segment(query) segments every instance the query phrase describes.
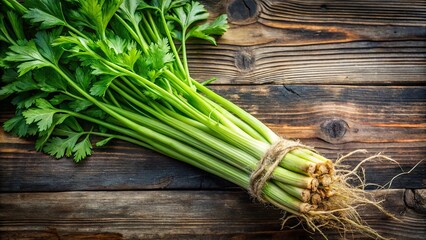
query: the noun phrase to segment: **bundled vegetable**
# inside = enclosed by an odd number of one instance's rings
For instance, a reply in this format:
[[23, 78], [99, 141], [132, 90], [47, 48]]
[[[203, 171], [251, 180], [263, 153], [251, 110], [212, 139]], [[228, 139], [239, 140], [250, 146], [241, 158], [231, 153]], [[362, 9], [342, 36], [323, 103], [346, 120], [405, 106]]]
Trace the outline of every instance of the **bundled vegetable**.
[[216, 44], [214, 36], [223, 34], [228, 27], [226, 16], [222, 15], [210, 22], [203, 23], [208, 17], [208, 12], [200, 3], [183, 0], [155, 0], [151, 2], [132, 0], [30, 0], [22, 3], [12, 0], [3, 0], [1, 4], [0, 27], [1, 60], [0, 66], [3, 71], [3, 86], [0, 91], [2, 98], [10, 99], [16, 107], [16, 115], [4, 123], [4, 129], [20, 137], [33, 136], [37, 138], [35, 148], [57, 158], [72, 157], [77, 163], [92, 153], [92, 138], [101, 139], [93, 145], [102, 146], [112, 139], [120, 139], [151, 149], [199, 168], [230, 181], [248, 190], [253, 196], [261, 201], [270, 203], [292, 214], [302, 220], [314, 231], [323, 226], [346, 230], [358, 230], [374, 237], [380, 236], [362, 222], [356, 210], [359, 206], [369, 203], [379, 206], [374, 201], [370, 201], [363, 190], [351, 186], [348, 181], [355, 172], [337, 169], [333, 163], [312, 149], [297, 142], [283, 139], [254, 117], [192, 78], [189, 72], [186, 47], [187, 39], [196, 38]]

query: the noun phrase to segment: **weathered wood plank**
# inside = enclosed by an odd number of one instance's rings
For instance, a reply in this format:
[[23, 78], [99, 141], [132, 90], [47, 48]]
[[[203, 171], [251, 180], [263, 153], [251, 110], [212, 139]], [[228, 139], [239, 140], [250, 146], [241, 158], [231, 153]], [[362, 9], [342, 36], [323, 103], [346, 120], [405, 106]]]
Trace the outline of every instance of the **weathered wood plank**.
[[359, 1], [270, 1], [236, 0], [217, 3], [206, 1], [215, 15], [226, 11], [232, 23], [229, 30], [220, 40], [218, 48], [201, 44], [192, 44], [188, 49], [191, 72], [196, 79], [218, 78], [216, 83], [225, 84], [261, 84], [265, 83], [286, 84], [299, 84], [303, 83], [318, 84], [414, 84], [423, 82], [426, 77], [425, 43], [426, 37], [426, 6], [419, 1], [397, 1], [391, 2]]
[[[326, 156], [335, 160], [339, 155], [358, 149], [368, 149], [370, 155], [381, 152], [400, 162], [404, 171], [408, 171], [421, 160], [426, 160], [426, 112], [424, 106], [426, 95], [426, 87], [367, 87], [345, 86], [214, 86], [216, 90], [252, 113], [279, 134], [286, 137], [300, 139], [305, 143], [315, 147]], [[118, 141], [111, 142], [110, 146], [95, 149], [93, 156], [81, 164], [76, 165], [69, 159], [56, 160], [41, 153], [36, 153], [31, 140], [22, 140], [0, 132], [0, 191], [45, 191], [90, 190], [179, 189], [203, 189], [232, 188], [233, 185], [203, 172], [147, 150]], [[402, 171], [398, 166], [389, 162], [371, 162], [366, 165], [367, 181], [383, 185]], [[411, 174], [402, 176], [395, 180], [392, 187], [399, 188], [423, 188], [426, 184], [426, 161], [424, 161]], [[348, 164], [353, 166], [368, 155], [358, 154], [348, 159]], [[11, 111], [0, 114], [0, 122], [4, 121]]]
[[282, 21], [308, 23], [360, 24], [369, 25], [389, 25], [422, 26], [426, 25], [426, 4], [421, 0], [394, 0], [385, 2], [370, 0], [345, 1], [289, 0], [284, 1], [280, 0], [222, 0], [218, 1], [212, 0], [200, 0], [208, 9], [212, 13], [215, 15], [226, 12], [233, 23], [245, 24], [260, 19], [269, 19]]
[[[18, 193], [0, 194], [0, 239], [18, 239], [24, 235], [27, 239], [40, 239], [40, 236], [46, 239], [87, 239], [87, 237], [103, 239], [156, 239], [160, 238], [167, 239], [226, 239], [235, 238], [239, 236], [245, 239], [250, 236], [259, 238], [272, 237], [277, 238], [302, 239], [310, 237], [308, 233], [300, 229], [289, 231], [280, 231], [280, 212], [253, 202], [246, 194], [239, 191], [211, 191], [207, 192], [199, 191], [127, 191], [125, 192], [69, 192], [47, 193]], [[367, 207], [361, 210], [361, 216], [374, 228], [386, 236], [398, 239], [421, 239], [426, 233], [426, 219], [424, 202], [418, 205], [418, 209], [405, 205], [404, 197], [414, 197], [414, 195], [404, 194], [404, 190], [377, 191], [376, 196], [380, 199], [385, 198], [384, 207], [403, 221], [397, 222], [379, 214], [372, 207]], [[326, 231], [330, 239], [340, 239], [339, 235], [332, 231]], [[424, 201], [424, 191], [418, 191], [415, 196]], [[358, 234], [348, 235], [352, 239], [365, 239]], [[314, 234], [313, 239], [322, 239]]]
[[266, 1], [257, 1], [258, 7], [262, 9], [260, 17], [283, 21], [306, 22], [332, 23], [349, 24], [372, 24], [383, 25], [387, 24], [398, 25], [411, 25], [424, 26], [426, 23], [426, 5], [424, 1], [418, 0], [412, 0], [406, 1], [396, 0], [383, 2], [370, 0], [354, 1], [326, 1], [304, 0], [288, 0], [284, 1], [278, 0], [270, 0]]
[[274, 44], [269, 44], [258, 46], [250, 46], [246, 47], [221, 45], [217, 48], [204, 45], [191, 45], [188, 50], [190, 54], [189, 61], [191, 72], [196, 79], [204, 80], [213, 77], [217, 77], [215, 84], [333, 84], [361, 84], [382, 85], [387, 84], [404, 85], [421, 84], [426, 77], [426, 66], [424, 41], [397, 42], [378, 42], [363, 41], [350, 43], [335, 43], [318, 45], [296, 46], [282, 46]]
[[280, 134], [292, 138], [320, 138], [325, 141], [334, 143], [359, 142], [423, 142], [426, 138], [426, 110], [424, 106], [426, 99], [426, 87], [374, 86], [312, 86], [308, 85], [292, 86], [275, 86], [247, 86], [243, 87], [237, 86], [223, 86], [214, 88], [232, 101], [254, 115], [260, 120], [267, 124]]

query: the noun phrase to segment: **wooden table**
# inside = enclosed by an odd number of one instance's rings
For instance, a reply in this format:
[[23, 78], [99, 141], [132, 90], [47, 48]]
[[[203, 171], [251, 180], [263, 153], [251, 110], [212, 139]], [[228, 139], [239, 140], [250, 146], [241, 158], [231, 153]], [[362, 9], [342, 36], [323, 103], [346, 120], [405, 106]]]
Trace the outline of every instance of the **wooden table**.
[[[252, 113], [281, 135], [302, 140], [332, 159], [356, 149], [367, 149], [369, 154], [358, 154], [350, 158], [348, 164], [355, 165], [366, 156], [381, 152], [398, 161], [403, 168], [389, 162], [373, 162], [366, 165], [367, 182], [383, 185], [402, 171], [409, 171], [419, 160], [424, 160], [411, 173], [398, 177], [388, 189], [373, 191], [377, 197], [385, 199], [384, 206], [403, 221], [399, 222], [387, 218], [370, 207], [362, 211], [363, 218], [374, 228], [386, 236], [398, 239], [423, 239], [426, 235], [426, 89], [426, 2], [411, 0], [376, 1], [372, 0], [357, 1], [271, 0], [236, 0], [224, 1], [203, 0], [213, 16], [227, 11], [231, 24], [229, 31], [220, 39], [218, 48], [195, 42], [189, 46], [189, 64], [194, 77], [201, 80], [219, 77], [212, 88]], [[300, 228], [280, 230], [281, 211], [255, 202], [245, 192], [231, 184], [194, 168], [152, 152], [121, 141], [114, 141], [109, 146], [96, 149], [92, 157], [80, 164], [75, 164], [69, 159], [56, 160], [34, 151], [33, 141], [20, 139], [0, 131], [0, 239], [257, 239], [322, 239], [319, 235], [311, 235]], [[12, 114], [12, 109], [1, 102], [0, 122], [4, 122]], [[337, 232], [327, 231], [329, 239], [341, 239]], [[346, 239], [364, 239], [358, 235], [347, 235]]]

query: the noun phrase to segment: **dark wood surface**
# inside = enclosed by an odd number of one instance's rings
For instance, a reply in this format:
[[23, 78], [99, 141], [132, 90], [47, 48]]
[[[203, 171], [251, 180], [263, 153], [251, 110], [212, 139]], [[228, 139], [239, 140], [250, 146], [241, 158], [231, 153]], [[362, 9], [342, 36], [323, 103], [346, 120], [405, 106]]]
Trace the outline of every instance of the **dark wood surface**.
[[[140, 239], [279, 239], [307, 239], [308, 235], [301, 228], [281, 230], [279, 218], [283, 215], [279, 211], [254, 203], [245, 193], [238, 191], [203, 191], [185, 190], [177, 191], [167, 190], [163, 191], [86, 191], [31, 193], [16, 193], [0, 194], [2, 206], [0, 214], [1, 219], [10, 218], [2, 223], [2, 227], [8, 230], [2, 233], [4, 239], [11, 239], [29, 236], [29, 239]], [[363, 209], [363, 216], [367, 222], [385, 236], [401, 239], [423, 239], [425, 231], [424, 227], [426, 223], [425, 215], [415, 207], [425, 208], [413, 202], [421, 198], [425, 200], [424, 190], [422, 196], [417, 192], [396, 190], [376, 191], [376, 198], [386, 198], [384, 206], [396, 214], [401, 221], [385, 220], [375, 209], [369, 208]], [[339, 239], [339, 235], [334, 232], [325, 232], [332, 239]], [[347, 239], [363, 237], [355, 235], [346, 235]], [[314, 238], [321, 239], [317, 234]], [[410, 206], [410, 200], [414, 205]]]
[[[397, 222], [387, 218], [370, 208], [364, 209], [361, 214], [370, 225], [386, 236], [398, 239], [424, 239], [426, 232], [426, 4], [422, 1], [264, 1], [246, 0], [222, 1], [204, 0], [213, 16], [227, 11], [232, 27], [219, 41], [219, 46], [214, 48], [194, 41], [189, 48], [189, 62], [193, 76], [201, 80], [218, 77], [213, 89], [249, 111], [282, 136], [301, 140], [332, 159], [356, 149], [367, 149], [369, 154], [357, 154], [347, 161], [352, 166], [370, 154], [381, 152], [398, 161], [401, 166], [387, 162], [370, 163], [366, 166], [368, 182], [385, 185], [396, 174], [409, 171], [417, 162], [424, 160], [412, 172], [395, 179], [389, 190], [375, 190], [375, 196], [386, 200], [383, 205], [403, 221]], [[281, 212], [253, 201], [244, 191], [225, 181], [194, 168], [147, 150], [119, 141], [113, 141], [109, 146], [95, 149], [93, 156], [77, 166], [69, 159], [56, 160], [35, 151], [32, 139], [19, 139], [0, 130], [0, 239], [278, 239], [321, 239], [320, 235], [311, 235], [302, 229], [280, 229]], [[7, 103], [1, 102], [0, 123], [13, 114]], [[328, 239], [341, 239], [337, 232], [327, 231]], [[358, 235], [346, 235], [344, 239], [365, 239]]]

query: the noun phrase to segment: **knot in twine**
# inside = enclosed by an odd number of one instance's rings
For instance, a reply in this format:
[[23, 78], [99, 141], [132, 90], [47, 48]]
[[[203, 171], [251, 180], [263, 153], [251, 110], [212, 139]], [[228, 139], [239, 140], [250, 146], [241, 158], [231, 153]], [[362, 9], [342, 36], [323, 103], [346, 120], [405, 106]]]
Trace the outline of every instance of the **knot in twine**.
[[272, 144], [268, 150], [265, 153], [258, 163], [257, 167], [252, 173], [250, 179], [249, 186], [249, 190], [250, 194], [262, 202], [266, 202], [263, 196], [262, 190], [266, 183], [270, 178], [275, 168], [279, 165], [281, 161], [289, 152], [298, 148], [302, 148], [312, 150], [314, 149], [302, 144], [298, 141], [287, 140], [281, 138], [281, 139]]

